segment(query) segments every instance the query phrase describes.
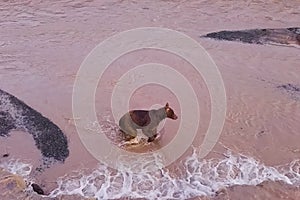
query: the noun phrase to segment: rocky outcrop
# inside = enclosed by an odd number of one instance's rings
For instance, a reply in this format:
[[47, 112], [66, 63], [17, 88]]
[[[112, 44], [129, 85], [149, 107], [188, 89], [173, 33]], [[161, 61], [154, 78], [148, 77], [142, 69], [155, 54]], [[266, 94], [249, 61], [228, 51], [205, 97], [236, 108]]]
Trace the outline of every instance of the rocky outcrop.
[[230, 31], [226, 30], [218, 32], [214, 32], [201, 36], [202, 37], [207, 38], [211, 38], [219, 40], [235, 41], [254, 44], [271, 44], [290, 45], [294, 45], [300, 46], [300, 28], [296, 27], [291, 28], [269, 29], [254, 29], [242, 30]]
[[10, 130], [22, 130], [29, 133], [33, 138], [35, 142], [36, 147], [42, 152], [44, 164], [48, 164], [54, 161], [64, 161], [69, 156], [68, 143], [66, 135], [62, 132], [60, 128], [40, 113], [30, 107], [20, 100], [14, 96], [4, 91], [0, 90], [0, 136], [9, 136]]

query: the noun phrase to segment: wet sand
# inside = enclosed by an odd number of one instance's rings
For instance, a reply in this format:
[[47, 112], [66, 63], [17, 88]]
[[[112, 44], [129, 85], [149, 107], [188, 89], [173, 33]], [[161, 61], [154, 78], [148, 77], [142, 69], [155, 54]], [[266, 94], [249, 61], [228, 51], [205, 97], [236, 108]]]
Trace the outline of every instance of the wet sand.
[[[90, 51], [100, 42], [116, 33], [137, 27], [148, 26], [165, 27], [183, 32], [199, 42], [208, 52], [216, 63], [223, 77], [227, 95], [227, 115], [225, 125], [219, 141], [207, 158], [222, 157], [227, 148], [236, 153], [244, 154], [269, 166], [277, 166], [289, 164], [300, 157], [299, 141], [300, 95], [297, 91], [292, 92], [280, 86], [290, 84], [300, 86], [299, 49], [279, 46], [265, 46], [212, 40], [198, 37], [211, 32], [226, 30], [235, 30], [259, 28], [282, 28], [299, 26], [300, 4], [296, 1], [253, 1], [249, 2], [231, 1], [189, 1], [165, 1], [146, 1], [142, 2], [128, 1], [73, 1], [33, 2], [29, 1], [3, 2], [1, 7], [0, 34], [0, 81], [1, 89], [13, 94], [56, 124], [68, 138], [70, 154], [64, 164], [56, 164], [42, 173], [32, 173], [31, 177], [48, 193], [57, 187], [57, 179], [67, 174], [71, 175], [73, 171], [84, 169], [86, 174], [91, 173], [96, 168], [98, 163], [83, 146], [76, 132], [72, 115], [72, 88], [79, 66]], [[148, 62], [156, 62], [166, 64], [178, 70], [190, 80], [200, 101], [201, 119], [195, 144], [200, 144], [209, 123], [210, 115], [210, 103], [209, 94], [202, 78], [196, 74], [189, 63], [182, 59], [168, 53], [155, 50], [142, 50], [121, 57], [112, 64], [97, 88], [96, 103], [97, 115], [100, 122], [110, 115], [110, 99], [111, 91], [119, 77], [130, 68]], [[284, 197], [291, 199], [299, 199], [299, 187], [267, 181], [260, 186], [232, 186], [219, 198], [238, 199], [244, 197], [245, 192], [249, 194], [249, 199], [280, 199]], [[37, 167], [39, 156], [31, 138], [23, 135], [17, 136], [15, 132], [8, 141], [0, 137], [1, 150], [11, 155], [7, 158], [1, 158], [1, 163], [13, 158], [18, 158]], [[156, 103], [165, 104], [166, 98], [175, 109], [180, 111], [179, 103], [170, 91], [151, 85], [136, 91], [130, 103], [130, 108], [149, 107]], [[174, 135], [166, 133], [174, 133], [179, 125], [166, 121], [164, 138], [159, 142], [162, 146], [170, 142]], [[23, 140], [27, 152], [18, 147]], [[142, 151], [149, 151], [143, 147]], [[92, 126], [92, 122], [86, 126]]]

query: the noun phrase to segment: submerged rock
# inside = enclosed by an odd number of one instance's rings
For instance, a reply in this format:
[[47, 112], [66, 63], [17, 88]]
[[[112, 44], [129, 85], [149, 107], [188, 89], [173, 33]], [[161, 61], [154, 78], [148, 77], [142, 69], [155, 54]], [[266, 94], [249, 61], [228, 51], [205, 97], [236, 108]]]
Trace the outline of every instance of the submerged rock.
[[277, 88], [287, 90], [285, 91], [294, 92], [300, 92], [300, 87], [298, 87], [295, 85], [288, 83], [289, 84], [285, 84], [277, 86]]
[[10, 154], [6, 153], [1, 156], [4, 158], [9, 157], [9, 155]]
[[45, 194], [43, 190], [38, 184], [32, 183], [31, 185], [34, 192], [35, 192], [40, 195], [44, 195]]
[[285, 92], [291, 96], [292, 98], [296, 100], [300, 100], [300, 86], [298, 86], [293, 84], [287, 83], [289, 84], [284, 84], [277, 86], [277, 88]]
[[14, 96], [0, 89], [0, 136], [9, 136], [10, 130], [22, 130], [28, 132], [32, 136], [35, 141], [36, 147], [42, 152], [44, 164], [48, 164], [53, 161], [64, 161], [69, 156], [68, 143], [67, 138], [60, 128], [40, 113], [30, 107], [20, 100]]
[[294, 45], [300, 45], [300, 28], [298, 27], [295, 27], [291, 28], [269, 29], [250, 29], [246, 30], [230, 31], [226, 31], [228, 30], [217, 32], [209, 33], [205, 35], [201, 36], [202, 37], [212, 38], [214, 39], [231, 41], [235, 41], [253, 44], [271, 44]]

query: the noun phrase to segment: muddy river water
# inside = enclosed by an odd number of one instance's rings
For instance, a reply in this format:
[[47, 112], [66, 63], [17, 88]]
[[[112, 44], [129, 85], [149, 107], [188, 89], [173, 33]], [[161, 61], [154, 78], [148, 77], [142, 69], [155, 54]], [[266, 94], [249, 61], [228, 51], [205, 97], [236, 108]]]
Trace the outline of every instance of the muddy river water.
[[[246, 44], [199, 37], [213, 31], [264, 28], [276, 28], [299, 27], [300, 17], [300, 2], [296, 0], [279, 1], [275, 0], [221, 1], [192, 0], [188, 1], [179, 0], [139, 1], [130, 0], [106, 1], [81, 0], [69, 1], [12, 1], [8, 0], [0, 3], [0, 88], [17, 97], [55, 123], [67, 135], [70, 154], [63, 164], [56, 164], [43, 171], [35, 169], [40, 165], [41, 153], [36, 149], [34, 141], [30, 135], [20, 130], [13, 131], [10, 137], [0, 137], [0, 153], [10, 155], [0, 159], [0, 167], [12, 173], [16, 173], [40, 185], [51, 198], [60, 195], [79, 195], [78, 199], [86, 198], [111, 199], [190, 199], [300, 199], [300, 89], [300, 48], [287, 46]], [[99, 82], [95, 96], [95, 106], [100, 126], [99, 130], [94, 121], [74, 118], [72, 112], [72, 97], [73, 87], [80, 65], [86, 57], [100, 42], [117, 33], [140, 27], [164, 27], [181, 32], [192, 38], [204, 47], [217, 65], [223, 80], [226, 93], [227, 107], [225, 122], [221, 135], [213, 150], [203, 159], [199, 159], [191, 147], [184, 155], [169, 167], [151, 173], [142, 170], [150, 163], [132, 163], [142, 168], [139, 174], [126, 170], [112, 170], [100, 163], [88, 151], [81, 142], [75, 127], [75, 120], [83, 120], [84, 127], [79, 128], [97, 131], [115, 139], [113, 134], [115, 126], [111, 124], [112, 117], [110, 101], [113, 89], [122, 75], [136, 66], [148, 63], [159, 63], [167, 65], [178, 71], [188, 79], [197, 96], [201, 118], [194, 146], [201, 144], [210, 121], [211, 113], [210, 96], [203, 77], [195, 71], [189, 62], [168, 52], [152, 49], [147, 49], [131, 52], [120, 57], [112, 63]], [[181, 105], [175, 94], [167, 88], [154, 84], [149, 84], [136, 90], [130, 100], [130, 109], [141, 108], [149, 108], [155, 104], [164, 105], [167, 101], [180, 117]], [[127, 151], [146, 152], [161, 148], [171, 142], [179, 126], [180, 119], [176, 121], [166, 120], [161, 139], [153, 144], [136, 147], [127, 147]], [[160, 164], [156, 159], [152, 163]], [[2, 199], [11, 199], [4, 195]], [[194, 116], [187, 116], [191, 121]], [[24, 199], [20, 193], [19, 199]]]

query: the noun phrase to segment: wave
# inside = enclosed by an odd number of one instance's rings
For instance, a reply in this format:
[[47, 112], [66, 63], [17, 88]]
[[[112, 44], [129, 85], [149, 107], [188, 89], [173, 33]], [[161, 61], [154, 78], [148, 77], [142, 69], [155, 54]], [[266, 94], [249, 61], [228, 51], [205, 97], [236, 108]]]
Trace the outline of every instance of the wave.
[[179, 176], [175, 175], [167, 169], [163, 168], [154, 172], [149, 172], [147, 168], [150, 162], [159, 165], [162, 163], [157, 163], [160, 159], [152, 160], [148, 160], [148, 162], [138, 163], [144, 170], [137, 174], [132, 172], [129, 167], [123, 166], [122, 170], [117, 171], [113, 170], [102, 164], [90, 174], [85, 174], [82, 172], [77, 172], [77, 176], [71, 177], [67, 175], [58, 179], [58, 187], [50, 193], [49, 197], [55, 197], [59, 195], [71, 195], [75, 194], [87, 197], [92, 197], [102, 199], [117, 199], [126, 197], [135, 198], [158, 199], [185, 199], [200, 196], [211, 196], [221, 189], [227, 187], [238, 185], [257, 185], [265, 181], [281, 181], [287, 184], [296, 185], [300, 185], [300, 173], [299, 168], [300, 164], [300, 160], [295, 160], [288, 165], [275, 167], [266, 166], [253, 158], [242, 155], [235, 155], [230, 152], [227, 153], [223, 159], [216, 159], [200, 160], [195, 152], [183, 162], [180, 173], [176, 172]]

